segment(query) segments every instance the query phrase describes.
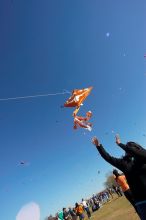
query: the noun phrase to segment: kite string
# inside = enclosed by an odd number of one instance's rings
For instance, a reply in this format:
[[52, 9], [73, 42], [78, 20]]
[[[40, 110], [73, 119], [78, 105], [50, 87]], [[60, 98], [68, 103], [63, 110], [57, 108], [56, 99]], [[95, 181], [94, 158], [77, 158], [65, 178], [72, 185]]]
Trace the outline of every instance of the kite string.
[[0, 98], [0, 101], [17, 100], [23, 99], [36, 98], [41, 97], [54, 96], [61, 95], [69, 93], [70, 95], [70, 92], [66, 90], [64, 90], [64, 92], [59, 93], [55, 93], [41, 94], [36, 95], [26, 96], [12, 97], [4, 98]]

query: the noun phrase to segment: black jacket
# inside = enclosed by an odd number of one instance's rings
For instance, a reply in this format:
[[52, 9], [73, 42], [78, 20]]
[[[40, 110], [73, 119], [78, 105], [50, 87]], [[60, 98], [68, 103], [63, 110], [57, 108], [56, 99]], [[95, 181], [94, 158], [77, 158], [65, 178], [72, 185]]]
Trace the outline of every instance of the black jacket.
[[117, 158], [113, 157], [106, 152], [102, 145], [96, 147], [102, 157], [108, 162], [112, 165], [121, 170], [125, 175], [130, 188], [135, 200], [135, 202], [146, 200], [146, 150], [140, 146], [133, 142], [129, 142], [125, 145], [123, 144], [119, 144], [120, 147], [128, 153], [130, 153], [131, 154], [133, 158], [129, 159], [124, 158], [126, 157], [121, 158]]

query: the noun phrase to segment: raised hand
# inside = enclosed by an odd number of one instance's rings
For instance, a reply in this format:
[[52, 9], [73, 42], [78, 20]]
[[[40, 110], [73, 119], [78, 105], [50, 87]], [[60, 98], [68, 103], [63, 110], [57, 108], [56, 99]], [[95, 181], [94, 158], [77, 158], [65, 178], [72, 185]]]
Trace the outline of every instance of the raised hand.
[[98, 137], [93, 137], [92, 139], [92, 143], [96, 146], [100, 146], [100, 143], [98, 139], [96, 138]]
[[118, 146], [121, 142], [119, 134], [116, 134], [115, 138], [116, 140], [116, 144], [118, 144]]

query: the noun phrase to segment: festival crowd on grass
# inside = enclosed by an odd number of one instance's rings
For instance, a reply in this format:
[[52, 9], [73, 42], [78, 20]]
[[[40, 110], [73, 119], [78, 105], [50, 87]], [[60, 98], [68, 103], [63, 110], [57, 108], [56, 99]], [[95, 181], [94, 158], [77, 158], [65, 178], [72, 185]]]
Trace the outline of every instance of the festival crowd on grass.
[[[75, 207], [66, 209], [67, 208], [63, 208], [62, 211], [58, 212], [55, 219], [60, 220], [78, 220], [76, 219], [83, 220], [86, 212], [88, 218], [92, 217], [91, 216], [91, 209], [92, 213], [102, 207], [102, 205], [110, 200], [110, 198], [113, 198], [113, 193], [117, 193], [118, 197], [124, 195], [134, 208], [138, 215], [141, 220], [146, 220], [146, 149], [134, 142], [128, 142], [125, 144], [121, 143], [119, 135], [116, 135], [116, 144], [125, 151], [125, 155], [120, 158], [116, 158], [110, 155], [95, 136], [92, 140], [93, 145], [95, 145], [102, 158], [113, 166], [117, 168], [113, 170], [113, 175], [116, 182], [118, 186], [113, 186], [98, 194], [87, 200], [82, 199], [82, 203], [75, 203]], [[50, 215], [47, 220], [52, 220]], [[122, 171], [121, 174], [118, 170]]]
[[79, 203], [75, 203], [75, 205], [74, 207], [62, 208], [62, 210], [57, 213], [55, 217], [50, 216], [49, 215], [48, 220], [78, 220], [76, 219], [82, 220], [86, 217], [90, 219], [92, 213], [99, 209], [106, 203], [113, 199], [113, 194], [117, 194], [117, 197], [119, 197], [123, 196], [122, 190], [120, 186], [116, 185], [118, 186], [113, 185], [113, 186], [108, 188], [101, 192], [97, 194], [92, 194], [94, 195], [90, 198], [85, 200], [86, 199], [81, 199], [83, 200]]

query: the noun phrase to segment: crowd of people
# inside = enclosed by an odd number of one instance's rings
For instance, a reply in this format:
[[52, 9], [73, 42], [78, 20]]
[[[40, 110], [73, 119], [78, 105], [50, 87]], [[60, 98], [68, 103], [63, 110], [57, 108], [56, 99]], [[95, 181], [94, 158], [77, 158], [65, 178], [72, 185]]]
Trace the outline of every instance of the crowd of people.
[[78, 203], [77, 204], [76, 202], [74, 207], [64, 208], [60, 211], [58, 213], [57, 212], [55, 217], [50, 216], [49, 218], [48, 216], [48, 220], [78, 220], [76, 219], [82, 220], [86, 217], [85, 216], [89, 219], [91, 218], [92, 213], [96, 211], [101, 208], [104, 204], [112, 200], [114, 194], [117, 195], [117, 198], [123, 196], [123, 194], [121, 188], [117, 185], [118, 186], [112, 185], [114, 186], [109, 187], [103, 191], [99, 193], [95, 194], [90, 198], [86, 199], [82, 199], [82, 201]]
[[[119, 135], [116, 135], [116, 144], [125, 151], [125, 155], [120, 158], [116, 158], [110, 155], [95, 136], [92, 140], [92, 142], [96, 147], [102, 158], [112, 165], [117, 168], [117, 169], [113, 169], [113, 176], [117, 184], [113, 185], [102, 192], [98, 193], [97, 195], [93, 195], [90, 199], [86, 200], [82, 199], [81, 203], [75, 203], [75, 207], [66, 209], [67, 208], [63, 208], [62, 211], [58, 212], [55, 218], [58, 220], [78, 220], [76, 219], [83, 220], [85, 217], [85, 212], [88, 218], [91, 218], [91, 213], [101, 208], [103, 204], [107, 202], [111, 199], [113, 199], [113, 195], [115, 192], [119, 198], [124, 195], [134, 208], [138, 215], [141, 220], [146, 220], [146, 149], [134, 142], [127, 142], [127, 144], [122, 144]], [[122, 173], [117, 170], [118, 168]], [[49, 217], [48, 220], [52, 220]]]

